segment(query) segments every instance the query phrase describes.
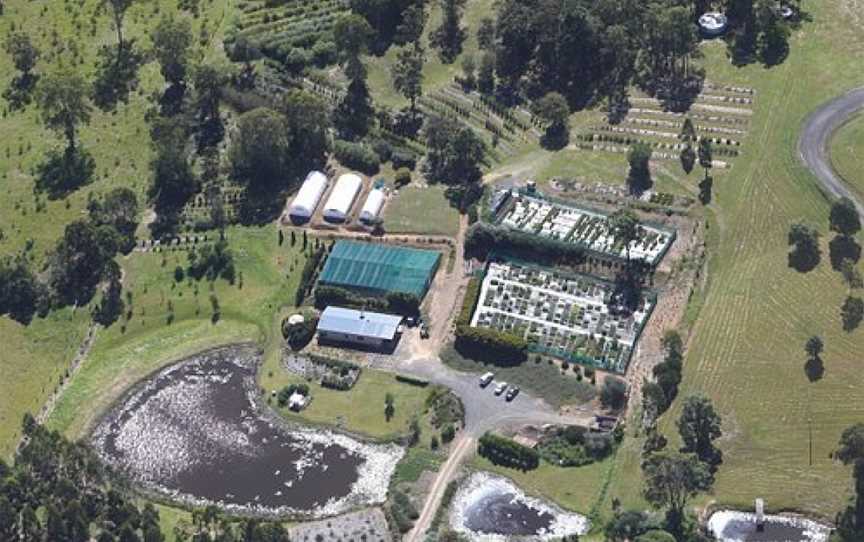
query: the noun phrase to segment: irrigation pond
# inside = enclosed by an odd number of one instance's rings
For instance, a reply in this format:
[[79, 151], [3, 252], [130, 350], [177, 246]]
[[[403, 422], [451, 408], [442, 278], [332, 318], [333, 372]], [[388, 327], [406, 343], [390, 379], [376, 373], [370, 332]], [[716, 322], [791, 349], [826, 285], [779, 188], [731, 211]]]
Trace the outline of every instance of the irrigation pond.
[[720, 542], [826, 542], [830, 535], [830, 528], [824, 525], [805, 518], [781, 515], [765, 515], [763, 519], [764, 529], [757, 529], [757, 514], [727, 510], [723, 510], [713, 513], [709, 520], [708, 527]]
[[567, 512], [552, 504], [526, 495], [508, 479], [480, 471], [470, 476], [462, 485], [455, 495], [450, 513], [450, 527], [473, 540], [493, 541], [500, 540], [548, 540], [574, 534], [586, 534], [589, 528], [589, 522], [584, 516]]
[[396, 445], [368, 444], [331, 431], [289, 426], [258, 401], [255, 375], [261, 354], [252, 346], [234, 346], [202, 353], [164, 369], [138, 385], [100, 421], [92, 435], [93, 446], [105, 461], [148, 491], [185, 504], [218, 504], [229, 512], [309, 518], [329, 516], [385, 500], [389, 481], [404, 450]]

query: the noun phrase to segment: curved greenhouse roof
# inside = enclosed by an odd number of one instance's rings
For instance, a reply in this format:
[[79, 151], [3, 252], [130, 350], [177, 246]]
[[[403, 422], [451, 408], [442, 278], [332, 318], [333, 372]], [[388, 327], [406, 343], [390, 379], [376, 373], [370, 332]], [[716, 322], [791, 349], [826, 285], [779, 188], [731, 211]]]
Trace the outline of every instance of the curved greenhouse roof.
[[359, 216], [360, 220], [366, 222], [372, 222], [378, 217], [385, 200], [385, 194], [383, 190], [379, 189], [374, 189], [369, 194]]
[[345, 221], [350, 210], [362, 186], [362, 179], [356, 174], [350, 173], [340, 176], [324, 207], [324, 219], [331, 221]]
[[313, 215], [327, 186], [328, 181], [326, 175], [319, 171], [311, 171], [307, 176], [304, 182], [293, 201], [289, 209], [289, 214], [296, 217], [308, 219]]

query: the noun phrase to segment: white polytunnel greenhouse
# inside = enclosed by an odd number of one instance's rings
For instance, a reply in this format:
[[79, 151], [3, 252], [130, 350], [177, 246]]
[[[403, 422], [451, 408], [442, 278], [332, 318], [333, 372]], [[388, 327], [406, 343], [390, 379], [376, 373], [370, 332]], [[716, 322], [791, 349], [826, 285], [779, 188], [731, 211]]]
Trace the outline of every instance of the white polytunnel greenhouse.
[[333, 190], [324, 207], [324, 218], [329, 221], [334, 222], [344, 222], [347, 218], [349, 212], [362, 186], [362, 179], [356, 174], [351, 173], [340, 176]]
[[328, 181], [324, 173], [317, 171], [311, 171], [307, 176], [304, 182], [293, 201], [289, 209], [289, 215], [303, 219], [310, 219], [318, 205], [322, 196], [326, 189]]
[[378, 216], [383, 206], [385, 199], [385, 194], [383, 190], [376, 188], [370, 192], [363, 207], [359, 216], [361, 221], [369, 223], [374, 221]]

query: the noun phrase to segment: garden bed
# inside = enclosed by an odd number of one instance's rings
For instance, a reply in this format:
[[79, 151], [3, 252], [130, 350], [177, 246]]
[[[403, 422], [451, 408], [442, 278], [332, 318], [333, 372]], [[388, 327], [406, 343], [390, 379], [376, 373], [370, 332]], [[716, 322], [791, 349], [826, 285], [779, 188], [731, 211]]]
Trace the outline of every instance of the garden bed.
[[654, 300], [643, 296], [634, 312], [623, 310], [612, 303], [614, 285], [591, 277], [565, 274], [551, 270], [512, 263], [491, 262], [484, 277], [476, 309], [471, 319], [470, 326], [487, 328], [524, 338], [528, 343], [530, 351], [545, 353], [573, 362], [619, 373], [626, 372], [632, 352], [654, 306]]

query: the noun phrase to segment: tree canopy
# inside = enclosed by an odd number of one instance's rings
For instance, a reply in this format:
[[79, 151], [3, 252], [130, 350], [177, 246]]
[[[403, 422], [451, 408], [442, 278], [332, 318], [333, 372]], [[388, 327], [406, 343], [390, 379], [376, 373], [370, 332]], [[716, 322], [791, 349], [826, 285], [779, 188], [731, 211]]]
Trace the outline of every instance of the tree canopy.
[[683, 451], [696, 454], [700, 461], [712, 466], [718, 464], [721, 459], [720, 451], [715, 448], [713, 442], [722, 435], [721, 424], [721, 417], [717, 414], [711, 401], [705, 396], [690, 396], [685, 399], [682, 413], [677, 423], [680, 435], [684, 444]]
[[861, 220], [854, 202], [848, 198], [845, 197], [833, 202], [830, 213], [830, 230], [846, 236], [854, 236], [861, 230]]

